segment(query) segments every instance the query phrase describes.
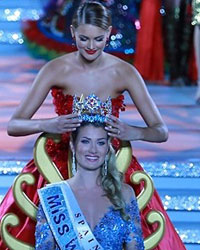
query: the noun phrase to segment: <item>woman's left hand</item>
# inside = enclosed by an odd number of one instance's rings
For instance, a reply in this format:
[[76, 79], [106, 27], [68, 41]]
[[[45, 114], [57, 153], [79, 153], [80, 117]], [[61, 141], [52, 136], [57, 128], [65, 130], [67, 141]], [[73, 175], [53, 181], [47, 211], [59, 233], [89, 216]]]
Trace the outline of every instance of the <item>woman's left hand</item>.
[[[105, 129], [108, 133], [109, 136], [117, 138], [121, 140], [129, 141], [132, 140], [136, 139], [138, 137], [137, 132], [139, 131], [136, 131], [137, 129], [134, 130], [134, 127], [131, 126], [123, 122], [118, 118], [112, 115], [110, 115], [107, 117]], [[134, 135], [135, 133], [135, 137]]]

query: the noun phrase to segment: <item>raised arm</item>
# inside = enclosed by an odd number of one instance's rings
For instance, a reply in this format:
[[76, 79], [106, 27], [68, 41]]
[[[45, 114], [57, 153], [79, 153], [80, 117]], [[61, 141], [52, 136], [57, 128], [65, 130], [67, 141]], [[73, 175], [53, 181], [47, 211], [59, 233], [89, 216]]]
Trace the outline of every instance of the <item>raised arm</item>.
[[8, 134], [12, 136], [23, 136], [41, 132], [56, 133], [64, 133], [73, 130], [72, 128], [77, 125], [79, 119], [73, 119], [73, 124], [71, 124], [72, 118], [77, 118], [77, 115], [69, 115], [47, 119], [31, 119], [32, 117], [42, 104], [48, 94], [50, 89], [57, 84], [59, 84], [59, 78], [61, 74], [59, 67], [59, 63], [55, 60], [48, 63], [41, 69], [33, 83], [29, 91], [14, 113], [9, 122], [7, 130]]
[[[150, 95], [142, 78], [136, 69], [132, 66], [124, 62], [120, 70], [121, 78], [125, 79], [124, 89], [128, 91], [137, 109], [145, 122], [147, 126], [146, 127], [130, 126], [122, 122], [118, 119], [114, 117], [111, 117], [111, 121], [107, 124], [112, 126], [116, 129], [110, 130], [112, 136], [118, 137], [119, 139], [126, 140], [140, 140], [152, 142], [162, 142], [168, 140], [168, 130], [155, 104]], [[116, 134], [118, 128], [119, 132], [117, 136]]]

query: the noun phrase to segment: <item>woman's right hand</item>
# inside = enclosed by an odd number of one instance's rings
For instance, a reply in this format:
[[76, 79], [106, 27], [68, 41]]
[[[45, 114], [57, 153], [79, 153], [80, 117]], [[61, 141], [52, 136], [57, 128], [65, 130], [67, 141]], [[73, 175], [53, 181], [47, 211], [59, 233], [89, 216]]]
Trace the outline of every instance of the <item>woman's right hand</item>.
[[63, 133], [75, 131], [81, 124], [82, 121], [80, 119], [78, 115], [79, 114], [71, 114], [67, 115], [62, 115], [54, 118], [46, 119], [41, 121], [41, 129], [43, 132], [57, 134], [63, 134]]

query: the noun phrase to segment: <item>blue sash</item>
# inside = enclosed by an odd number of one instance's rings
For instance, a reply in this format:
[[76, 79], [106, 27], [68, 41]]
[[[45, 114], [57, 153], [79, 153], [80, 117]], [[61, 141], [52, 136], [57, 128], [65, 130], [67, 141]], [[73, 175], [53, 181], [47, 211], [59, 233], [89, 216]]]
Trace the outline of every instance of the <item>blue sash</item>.
[[103, 249], [94, 236], [86, 220], [70, 187], [68, 183], [66, 181], [58, 183], [51, 184], [42, 189], [38, 190], [39, 195], [42, 206], [48, 222], [50, 226], [56, 241], [62, 250], [103, 250]]

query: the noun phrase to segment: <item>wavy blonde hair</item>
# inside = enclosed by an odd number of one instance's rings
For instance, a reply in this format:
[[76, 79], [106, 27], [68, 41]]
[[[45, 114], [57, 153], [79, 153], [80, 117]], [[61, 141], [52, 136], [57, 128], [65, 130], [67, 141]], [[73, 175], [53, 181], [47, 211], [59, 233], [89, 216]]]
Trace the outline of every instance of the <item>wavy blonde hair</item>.
[[116, 166], [116, 155], [111, 143], [110, 142], [110, 147], [108, 155], [108, 160], [107, 164], [108, 164], [107, 170], [107, 174], [104, 173], [104, 167], [101, 168], [100, 176], [101, 180], [101, 184], [106, 194], [106, 195], [114, 206], [115, 210], [119, 210], [121, 215], [124, 220], [128, 220], [131, 218], [126, 214], [125, 210], [125, 206], [126, 206], [122, 192], [123, 173], [119, 172]]
[[[108, 136], [109, 146], [109, 151], [106, 157], [108, 159], [107, 162], [107, 174], [105, 174], [105, 169], [103, 165], [101, 169], [99, 179], [100, 177], [100, 182], [105, 193], [108, 198], [113, 205], [115, 210], [119, 210], [121, 215], [124, 220], [128, 220], [131, 218], [126, 214], [125, 207], [126, 205], [122, 194], [122, 190], [123, 174], [119, 172], [116, 166], [116, 159], [115, 152], [112, 146], [110, 138]], [[81, 126], [74, 132], [72, 132], [72, 139], [73, 143], [75, 143], [78, 133], [81, 128], [89, 125], [93, 125], [93, 126], [98, 128], [99, 127], [104, 128], [105, 124], [100, 123], [96, 123], [82, 122]]]

